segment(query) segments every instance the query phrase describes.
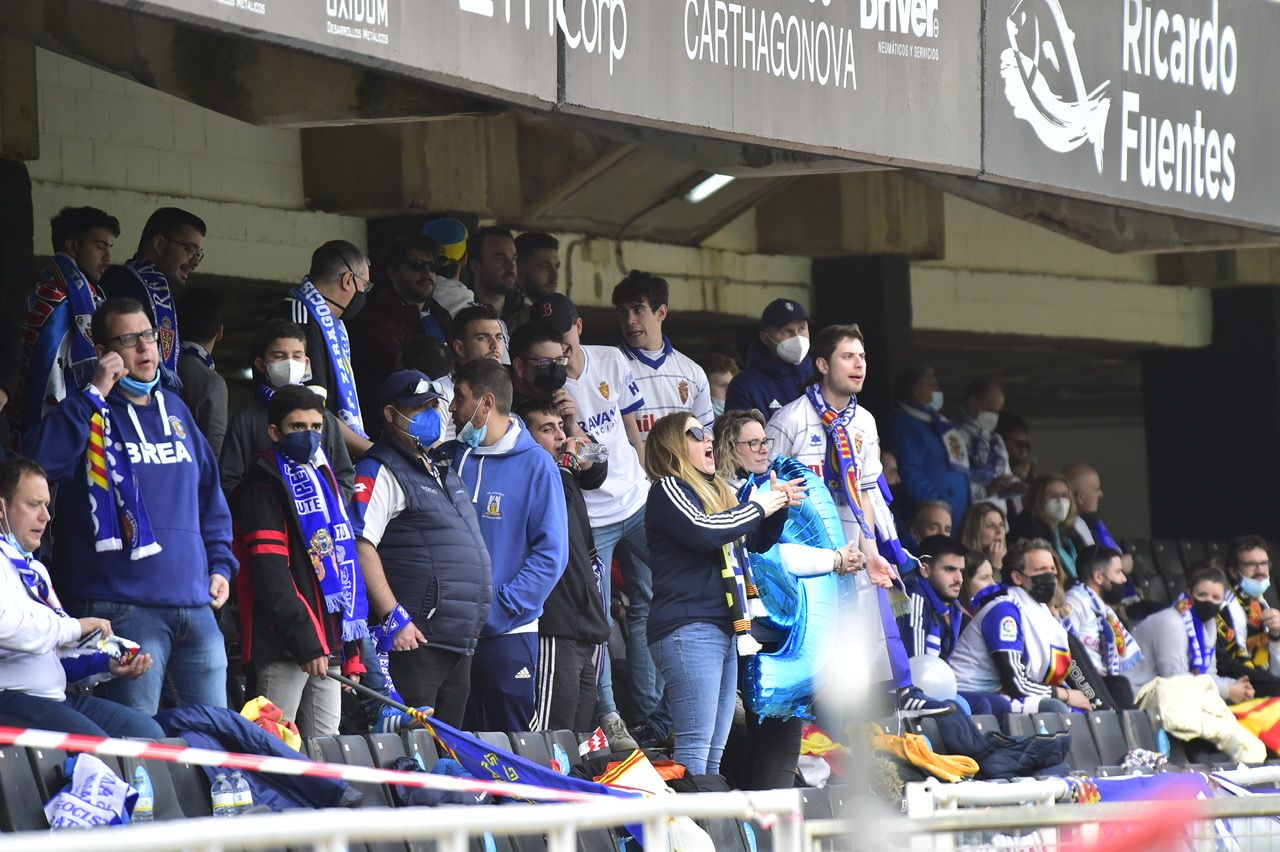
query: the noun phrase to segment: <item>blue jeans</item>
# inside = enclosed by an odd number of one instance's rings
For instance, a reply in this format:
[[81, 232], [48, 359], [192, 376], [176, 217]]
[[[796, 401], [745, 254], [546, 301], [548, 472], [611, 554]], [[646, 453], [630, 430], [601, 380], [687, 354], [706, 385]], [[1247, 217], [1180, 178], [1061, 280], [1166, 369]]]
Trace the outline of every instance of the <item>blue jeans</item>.
[[225, 707], [227, 700], [227, 659], [222, 635], [212, 607], [158, 607], [102, 601], [92, 601], [84, 604], [82, 615], [105, 618], [111, 622], [113, 632], [138, 643], [142, 652], [151, 654], [154, 662], [150, 672], [134, 680], [117, 679], [98, 686], [97, 692], [103, 697], [131, 707], [147, 715], [157, 714], [163, 687], [168, 689], [177, 705], [205, 705]]
[[67, 695], [63, 702], [14, 690], [0, 690], [0, 724], [22, 728], [33, 728], [100, 737], [135, 737], [157, 739], [165, 736], [163, 729], [151, 718], [129, 707], [99, 698], [75, 694]]
[[695, 622], [683, 626], [649, 646], [653, 657], [666, 682], [666, 694], [672, 716], [675, 739], [674, 760], [686, 766], [689, 775], [718, 774], [725, 746], [732, 726], [737, 688], [738, 662], [733, 638], [722, 629], [707, 622]]
[[[645, 524], [645, 512], [643, 506], [630, 517], [617, 523], [593, 528], [592, 533], [597, 551], [604, 565], [603, 590], [609, 624], [613, 624], [611, 608], [611, 564], [616, 548], [625, 580], [629, 603], [627, 610], [627, 659], [633, 697], [639, 721], [650, 721], [657, 715], [663, 694], [663, 685], [651, 654], [647, 639], [647, 624], [653, 593]], [[607, 642], [603, 670], [599, 685], [598, 711], [600, 716], [617, 711], [612, 685], [611, 663], [607, 656]]]

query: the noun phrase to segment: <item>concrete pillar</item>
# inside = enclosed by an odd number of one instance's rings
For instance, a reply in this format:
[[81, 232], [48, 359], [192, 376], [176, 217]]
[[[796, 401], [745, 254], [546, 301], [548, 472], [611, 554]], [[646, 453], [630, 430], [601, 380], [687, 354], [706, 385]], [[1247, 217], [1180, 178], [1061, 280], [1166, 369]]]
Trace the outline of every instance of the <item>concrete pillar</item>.
[[860, 398], [883, 423], [892, 403], [892, 383], [895, 375], [912, 362], [912, 320], [909, 258], [901, 255], [874, 255], [816, 259], [813, 263], [812, 276], [814, 295], [814, 309], [811, 314], [811, 334], [830, 324], [858, 323], [864, 335], [868, 356], [868, 381]]
[[1213, 343], [1208, 349], [1151, 351], [1144, 357], [1143, 374], [1153, 537], [1221, 540], [1242, 533], [1259, 533], [1271, 540], [1280, 539], [1280, 515], [1276, 514], [1274, 497], [1280, 477], [1280, 318], [1280, 286], [1271, 285], [1216, 290], [1213, 295]]

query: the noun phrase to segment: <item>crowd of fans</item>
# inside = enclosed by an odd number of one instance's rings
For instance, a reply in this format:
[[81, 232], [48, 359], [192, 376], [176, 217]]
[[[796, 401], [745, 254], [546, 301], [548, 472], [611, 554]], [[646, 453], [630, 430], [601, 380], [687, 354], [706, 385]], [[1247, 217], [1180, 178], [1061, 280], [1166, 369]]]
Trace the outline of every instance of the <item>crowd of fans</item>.
[[[11, 428], [11, 457], [0, 464], [0, 575], [11, 590], [0, 606], [0, 723], [114, 736], [159, 736], [151, 718], [163, 704], [226, 704], [228, 666], [310, 736], [337, 733], [345, 723], [339, 673], [471, 730], [602, 729], [615, 749], [666, 743], [692, 774], [718, 773], [752, 655], [778, 646], [752, 575], [752, 558], [782, 541], [784, 522], [819, 488], [831, 493], [845, 544], [803, 554], [803, 573], [846, 576], [869, 646], [835, 664], [864, 667], [891, 711], [909, 716], [1131, 707], [1148, 681], [1184, 674], [1211, 675], [1228, 703], [1280, 692], [1280, 615], [1265, 602], [1271, 567], [1268, 545], [1253, 535], [1233, 541], [1224, 566], [1200, 566], [1173, 607], [1159, 610], [1138, 599], [1127, 559], [1100, 516], [1101, 477], [1087, 464], [1036, 473], [1027, 422], [1007, 411], [999, 383], [975, 378], [951, 421], [932, 368], [909, 369], [895, 378], [895, 407], [878, 417], [857, 403], [869, 366], [858, 325], [813, 327], [803, 305], [781, 298], [766, 307], [742, 369], [728, 353], [689, 358], [663, 332], [671, 308], [665, 279], [632, 271], [613, 290], [619, 345], [583, 345], [583, 317], [558, 287], [559, 247], [554, 237], [437, 219], [391, 243], [375, 261], [344, 240], [317, 247], [305, 278], [266, 313], [252, 341], [253, 399], [233, 413], [215, 359], [225, 320], [218, 293], [186, 283], [204, 256], [205, 223], [184, 209], [160, 208], [147, 220], [132, 258], [110, 265], [120, 223], [97, 208], [65, 208], [52, 221], [54, 255], [35, 282], [17, 344], [0, 371], [0, 399]], [[777, 786], [794, 774], [801, 736], [796, 719], [750, 718], [758, 783]], [[909, 661], [919, 655], [944, 660], [955, 674], [959, 703], [917, 688]], [[778, 456], [798, 460], [821, 480], [780, 479], [772, 466]], [[240, 659], [228, 661], [224, 629], [234, 626]], [[230, 599], [236, 624], [218, 619]]]

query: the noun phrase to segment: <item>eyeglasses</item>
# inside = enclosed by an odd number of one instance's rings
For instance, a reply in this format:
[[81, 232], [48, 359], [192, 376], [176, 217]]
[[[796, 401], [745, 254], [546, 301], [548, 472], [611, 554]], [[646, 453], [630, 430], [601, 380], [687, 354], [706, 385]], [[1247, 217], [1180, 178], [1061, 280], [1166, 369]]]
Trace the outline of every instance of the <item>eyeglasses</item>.
[[735, 441], [735, 446], [740, 446], [745, 444], [751, 452], [760, 452], [761, 450], [770, 451], [774, 445], [774, 439], [770, 438], [763, 439], [754, 439], [746, 441]]
[[695, 441], [699, 442], [703, 442], [711, 440], [713, 436], [711, 430], [705, 427], [699, 426], [686, 429], [686, 435]]
[[116, 336], [103, 341], [103, 345], [108, 345], [119, 342], [124, 348], [133, 348], [141, 341], [148, 343], [155, 343], [158, 337], [158, 330], [153, 327], [144, 331], [135, 333], [128, 333]]
[[538, 358], [529, 358], [521, 356], [517, 356], [521, 360], [539, 367], [543, 367], [555, 365], [566, 366], [569, 362], [569, 356], [566, 354], [558, 357]]
[[449, 262], [446, 258], [441, 257], [436, 259], [406, 258], [403, 260], [401, 265], [407, 267], [414, 272], [419, 273], [425, 270], [430, 269], [433, 273], [436, 272]]
[[189, 262], [193, 268], [199, 265], [204, 258], [205, 253], [202, 247], [194, 243], [181, 241], [165, 235], [160, 235], [167, 241], [178, 245], [185, 249], [187, 256]]
[[353, 268], [347, 259], [344, 256], [343, 261], [348, 271], [357, 282], [363, 282], [365, 286], [363, 292], [370, 292], [374, 287], [374, 283], [368, 278], [362, 277], [355, 273]]
[[1250, 561], [1240, 562], [1238, 566], [1241, 569], [1250, 570], [1260, 568], [1269, 569], [1272, 564], [1270, 560], [1264, 560], [1260, 561]]

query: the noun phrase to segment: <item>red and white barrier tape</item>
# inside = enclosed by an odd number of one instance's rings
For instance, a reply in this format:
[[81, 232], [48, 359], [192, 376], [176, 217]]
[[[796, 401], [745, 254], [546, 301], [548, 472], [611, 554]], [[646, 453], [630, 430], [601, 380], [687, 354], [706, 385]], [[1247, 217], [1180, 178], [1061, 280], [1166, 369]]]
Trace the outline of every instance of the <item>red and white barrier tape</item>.
[[603, 795], [540, 787], [521, 783], [486, 781], [432, 774], [319, 762], [302, 759], [263, 756], [118, 739], [0, 726], [0, 744], [71, 752], [155, 760], [181, 764], [209, 766], [285, 775], [329, 778], [350, 782], [388, 784], [464, 793], [485, 793], [506, 797], [542, 801], [589, 803], [611, 798]]

